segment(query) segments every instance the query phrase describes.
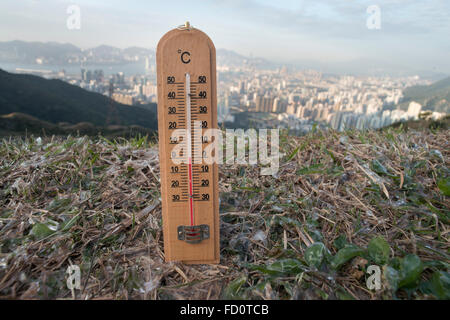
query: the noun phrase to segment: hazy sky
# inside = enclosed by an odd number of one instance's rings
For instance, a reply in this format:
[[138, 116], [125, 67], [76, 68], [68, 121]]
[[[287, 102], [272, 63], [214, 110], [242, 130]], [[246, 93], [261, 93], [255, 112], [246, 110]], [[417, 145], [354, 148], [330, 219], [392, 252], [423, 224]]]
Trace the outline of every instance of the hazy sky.
[[[329, 63], [375, 61], [406, 66], [416, 69], [432, 70], [450, 73], [450, 0], [244, 0], [169, 0], [159, 1], [137, 0], [0, 0], [0, 41], [16, 40], [69, 42], [84, 48], [105, 44], [119, 47], [136, 46], [155, 48], [159, 39], [164, 33], [187, 20], [210, 36], [218, 48], [230, 49], [242, 54], [262, 57], [281, 62], [314, 61]], [[66, 9], [71, 5], [78, 5], [81, 12], [81, 30], [69, 30], [65, 24], [69, 16]], [[381, 29], [368, 29], [367, 22], [370, 15], [366, 9], [372, 5], [379, 5]]]

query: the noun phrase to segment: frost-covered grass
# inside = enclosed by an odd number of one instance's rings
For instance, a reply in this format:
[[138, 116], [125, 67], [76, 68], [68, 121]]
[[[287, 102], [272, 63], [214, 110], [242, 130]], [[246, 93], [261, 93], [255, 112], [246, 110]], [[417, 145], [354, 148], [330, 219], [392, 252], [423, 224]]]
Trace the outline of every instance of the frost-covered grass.
[[[0, 142], [0, 298], [127, 299], [238, 299], [449, 299], [449, 230], [450, 208], [449, 131], [410, 131], [390, 128], [382, 131], [314, 132], [302, 137], [281, 136], [280, 147], [284, 154], [278, 174], [274, 177], [259, 176], [260, 168], [249, 166], [224, 166], [220, 168], [221, 263], [217, 265], [191, 265], [164, 262], [159, 183], [158, 146], [144, 138], [113, 141], [102, 138], [73, 137], [6, 139]], [[72, 263], [81, 267], [81, 290], [70, 291], [66, 285], [67, 269]], [[382, 273], [380, 291], [370, 291], [366, 285], [369, 265], [379, 265]]]

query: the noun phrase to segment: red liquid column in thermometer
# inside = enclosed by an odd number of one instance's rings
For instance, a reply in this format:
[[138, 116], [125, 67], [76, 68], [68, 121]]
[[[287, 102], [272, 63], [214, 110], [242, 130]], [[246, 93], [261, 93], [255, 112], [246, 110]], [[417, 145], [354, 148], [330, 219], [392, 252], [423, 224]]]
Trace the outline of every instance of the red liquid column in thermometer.
[[191, 226], [194, 226], [194, 203], [193, 184], [193, 180], [192, 157], [192, 141], [191, 118], [191, 92], [190, 85], [191, 87], [190, 74], [186, 73], [185, 79], [186, 109], [186, 119], [187, 129], [186, 127], [187, 139], [186, 144], [187, 144], [188, 170], [189, 207], [190, 209], [190, 222]]

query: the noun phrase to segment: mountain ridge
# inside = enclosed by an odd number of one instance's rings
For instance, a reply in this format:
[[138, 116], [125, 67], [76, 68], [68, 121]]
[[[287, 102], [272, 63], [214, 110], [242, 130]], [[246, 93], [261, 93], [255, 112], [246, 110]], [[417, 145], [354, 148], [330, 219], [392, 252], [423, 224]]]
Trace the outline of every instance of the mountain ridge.
[[157, 129], [156, 104], [150, 104], [146, 107], [128, 106], [112, 101], [107, 97], [98, 93], [88, 91], [60, 80], [53, 79], [49, 80], [33, 75], [15, 74], [0, 70], [0, 116], [16, 112], [27, 114], [36, 118], [56, 124], [60, 122], [66, 122], [72, 124], [83, 122], [89, 122], [96, 126], [119, 125], [136, 125], [155, 130]]
[[404, 96], [399, 106], [406, 111], [408, 104], [414, 101], [422, 105], [425, 110], [432, 110], [438, 112], [446, 113], [450, 113], [450, 77], [437, 81], [429, 85], [422, 85], [414, 86], [406, 88], [403, 92]]
[[[143, 61], [149, 56], [151, 65], [155, 63], [154, 58], [156, 53], [154, 48], [146, 48], [138, 46], [132, 46], [123, 49], [105, 44], [90, 48], [82, 49], [70, 43], [46, 42], [30, 42], [18, 40], [0, 42], [0, 62], [51, 65], [98, 64], [122, 64], [139, 61]], [[225, 49], [217, 49], [217, 59], [219, 64], [225, 64], [234, 66], [243, 65], [250, 62], [255, 66], [263, 64], [268, 65], [275, 65], [274, 63], [262, 58], [252, 57], [247, 57], [231, 50]]]
[[[135, 46], [120, 48], [104, 44], [90, 48], [82, 49], [70, 43], [48, 42], [31, 42], [18, 40], [0, 42], [0, 63], [12, 63], [66, 66], [81, 65], [86, 66], [94, 64], [98, 65], [105, 64], [122, 64], [139, 62], [143, 63], [147, 57], [151, 57], [150, 64], [155, 65], [155, 49]], [[217, 52], [217, 64], [236, 67], [247, 66], [271, 68], [286, 66], [298, 69], [314, 69], [327, 74], [345, 75], [344, 74], [375, 76], [410, 76], [419, 75], [423, 78], [437, 80], [445, 78], [449, 74], [436, 70], [427, 70], [417, 69], [407, 65], [399, 65], [393, 64], [389, 61], [380, 61], [368, 58], [364, 59], [360, 58], [351, 60], [331, 63], [317, 60], [301, 60], [279, 61], [258, 57], [246, 56], [229, 49], [219, 48]], [[101, 51], [105, 49], [100, 56], [96, 56], [92, 53]], [[46, 55], [46, 50], [53, 50], [52, 54]], [[43, 47], [49, 47], [44, 50]]]

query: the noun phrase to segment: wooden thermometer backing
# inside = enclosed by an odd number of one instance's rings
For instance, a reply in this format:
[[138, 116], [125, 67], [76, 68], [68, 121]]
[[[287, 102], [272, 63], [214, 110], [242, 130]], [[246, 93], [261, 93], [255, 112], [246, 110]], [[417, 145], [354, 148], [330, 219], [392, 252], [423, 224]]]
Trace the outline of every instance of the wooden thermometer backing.
[[[217, 164], [205, 164], [203, 150], [211, 141], [203, 140], [205, 130], [217, 127], [216, 56], [215, 47], [207, 35], [201, 31], [191, 27], [187, 23], [186, 27], [171, 30], [162, 37], [157, 46], [158, 119], [160, 170], [165, 259], [169, 261], [182, 261], [186, 263], [218, 263], [220, 259], [219, 236], [218, 169]], [[176, 165], [172, 159], [174, 146], [181, 143], [186, 143], [188, 161]], [[194, 145], [194, 124], [201, 128], [202, 142]], [[186, 129], [186, 136], [175, 140], [171, 134], [177, 129]]]

